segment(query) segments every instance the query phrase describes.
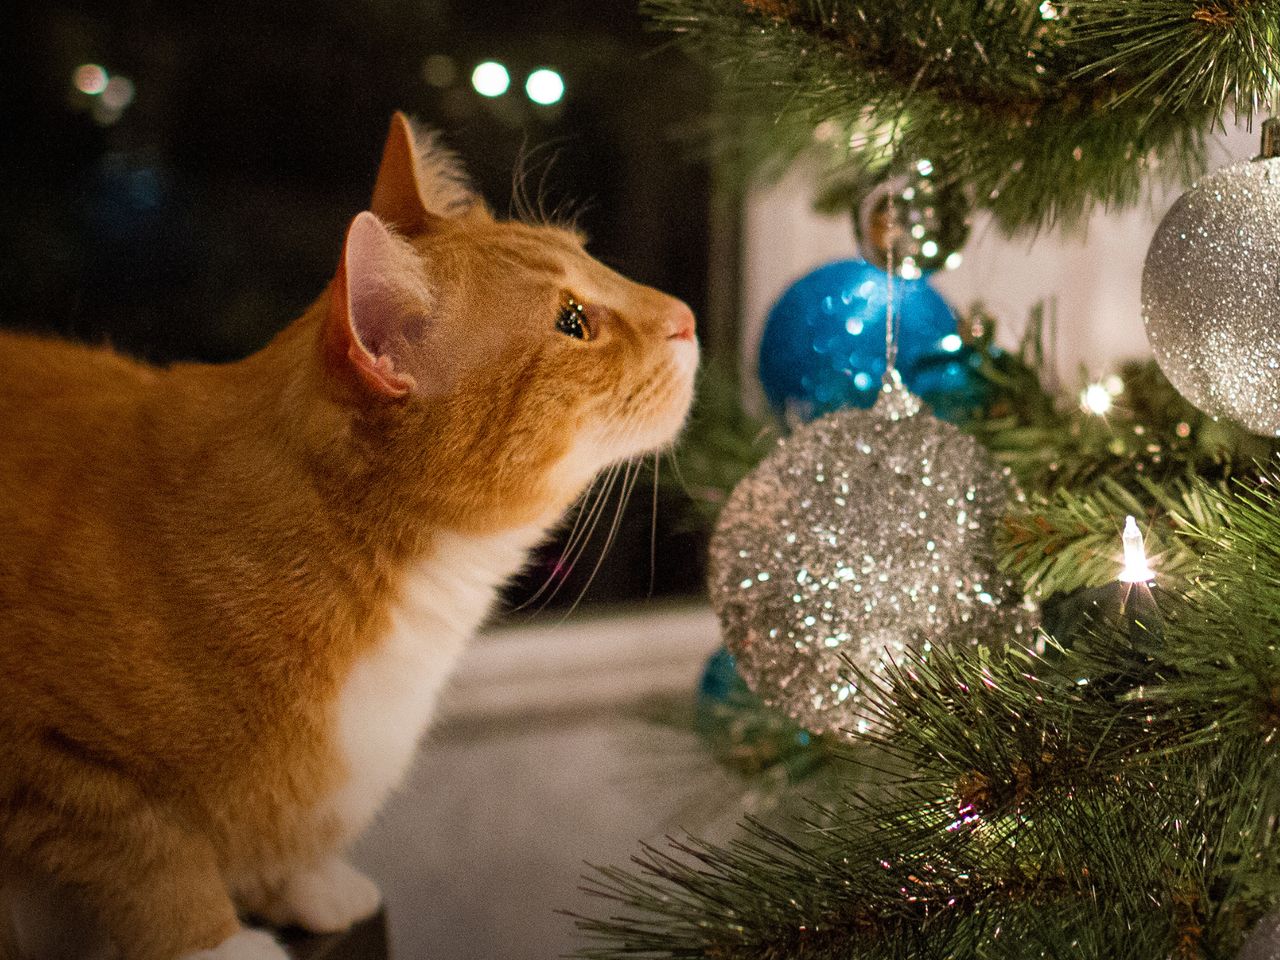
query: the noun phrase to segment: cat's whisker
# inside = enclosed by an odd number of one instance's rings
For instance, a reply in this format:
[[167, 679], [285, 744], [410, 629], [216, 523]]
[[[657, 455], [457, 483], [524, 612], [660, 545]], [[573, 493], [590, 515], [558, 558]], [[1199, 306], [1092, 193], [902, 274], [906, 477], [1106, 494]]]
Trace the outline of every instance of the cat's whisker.
[[[606, 493], [605, 488], [609, 483], [612, 471], [605, 471], [593, 478], [588, 487], [578, 499], [574, 507], [574, 521], [562, 553], [562, 558], [567, 555], [575, 548], [585, 520], [598, 508]], [[525, 609], [534, 603], [555, 583], [563, 565], [562, 563], [551, 571], [534, 593], [510, 612], [518, 612]]]
[[692, 499], [696, 499], [696, 495], [690, 487], [680, 468], [678, 457], [675, 450], [668, 451], [668, 457], [675, 477], [682, 490]]
[[538, 191], [536, 196], [537, 206], [538, 222], [549, 225], [553, 223], [552, 219], [548, 216], [546, 208], [547, 192], [547, 183], [552, 167], [560, 155], [560, 151], [558, 147], [549, 157], [543, 168], [538, 185]]
[[[522, 611], [535, 603], [554, 585], [561, 582], [572, 569], [572, 561], [566, 566], [563, 561], [577, 549], [582, 549], [579, 540], [586, 528], [592, 526], [592, 517], [599, 511], [609, 494], [620, 465], [615, 465], [594, 478], [587, 489], [579, 499], [573, 526], [561, 554], [561, 560], [547, 576], [537, 591], [512, 610], [513, 613]], [[539, 612], [555, 595], [554, 589], [535, 613]]]
[[586, 595], [599, 571], [620, 527], [621, 520], [639, 475], [639, 470], [632, 470], [636, 465], [634, 461], [628, 461], [623, 483], [623, 487], [610, 529], [595, 565], [580, 593], [562, 619], [562, 622], [574, 613]]
[[661, 451], [655, 451], [653, 455], [654, 459], [653, 466], [653, 491], [651, 525], [650, 562], [650, 570], [648, 596], [652, 598], [654, 591], [656, 575], [656, 542], [659, 488], [659, 472]]
[[[512, 194], [508, 205], [518, 218], [527, 223], [554, 225], [555, 221], [546, 212], [547, 181], [551, 171], [559, 156], [561, 145], [569, 141], [564, 137], [548, 139], [530, 148], [526, 134], [517, 155], [512, 178]], [[542, 164], [535, 194], [531, 195], [530, 186], [535, 164]], [[548, 154], [544, 163], [540, 154]]]
[[528, 165], [531, 154], [527, 131], [522, 138], [513, 167], [511, 197], [508, 208], [510, 213], [520, 219], [527, 219], [530, 211], [527, 194], [527, 185]]
[[[566, 548], [554, 574], [554, 586], [550, 593], [545, 597], [535, 613], [541, 612], [557, 595], [569, 578], [587, 549], [605, 512], [604, 507], [616, 486], [619, 474], [624, 464], [615, 464], [609, 471], [607, 480], [593, 506], [577, 543]], [[623, 483], [625, 487], [626, 480], [624, 475]]]
[[[618, 469], [617, 464], [602, 472], [593, 479], [586, 492], [579, 500], [573, 526], [566, 541], [564, 551], [566, 555], [572, 552], [577, 543], [583, 528], [583, 523], [599, 505], [603, 498], [603, 489]], [[593, 492], [597, 495], [588, 509], [587, 499]]]

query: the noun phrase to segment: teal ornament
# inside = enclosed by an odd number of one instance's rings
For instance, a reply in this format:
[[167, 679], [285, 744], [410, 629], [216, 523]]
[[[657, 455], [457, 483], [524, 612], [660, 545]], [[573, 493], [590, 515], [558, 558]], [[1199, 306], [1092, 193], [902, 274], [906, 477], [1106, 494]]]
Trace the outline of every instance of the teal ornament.
[[[769, 402], [777, 414], [791, 421], [809, 421], [833, 411], [850, 407], [869, 408], [874, 403], [885, 374], [885, 328], [890, 279], [884, 271], [862, 260], [851, 258], [822, 266], [792, 284], [770, 310], [760, 348], [759, 375]], [[979, 356], [961, 340], [951, 307], [922, 279], [893, 278], [893, 293], [898, 326], [897, 367], [907, 386], [945, 417], [961, 419], [962, 413], [981, 403], [984, 383], [978, 372]]]
[[752, 691], [738, 670], [736, 657], [723, 645], [708, 658], [699, 681], [696, 701], [695, 728], [722, 756], [729, 767], [745, 764], [749, 770], [762, 770], [779, 763], [787, 763], [790, 755], [803, 753], [813, 744], [812, 736], [807, 730], [797, 727], [780, 711], [772, 710]]
[[745, 683], [737, 672], [735, 658], [725, 647], [721, 647], [708, 658], [699, 682], [698, 693], [699, 702], [705, 702], [711, 704], [721, 704], [729, 702], [741, 693], [750, 693]]
[[728, 649], [722, 646], [707, 659], [698, 685], [696, 711], [697, 728], [704, 733], [710, 733], [722, 728], [735, 711], [744, 707], [758, 707], [760, 702], [738, 672], [735, 659]]

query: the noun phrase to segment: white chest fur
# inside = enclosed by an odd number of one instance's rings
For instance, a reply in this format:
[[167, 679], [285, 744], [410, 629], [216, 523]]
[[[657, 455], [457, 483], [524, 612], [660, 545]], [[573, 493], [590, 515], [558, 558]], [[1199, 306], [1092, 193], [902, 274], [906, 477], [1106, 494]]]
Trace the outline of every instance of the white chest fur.
[[352, 839], [366, 827], [388, 794], [401, 780], [432, 715], [439, 692], [466, 644], [489, 611], [498, 587], [521, 567], [529, 549], [540, 539], [540, 529], [524, 529], [483, 537], [440, 534], [431, 555], [409, 574], [386, 636], [356, 663], [343, 686], [336, 705], [336, 739], [347, 770], [343, 784], [329, 800], [328, 811], [337, 817], [347, 838]]

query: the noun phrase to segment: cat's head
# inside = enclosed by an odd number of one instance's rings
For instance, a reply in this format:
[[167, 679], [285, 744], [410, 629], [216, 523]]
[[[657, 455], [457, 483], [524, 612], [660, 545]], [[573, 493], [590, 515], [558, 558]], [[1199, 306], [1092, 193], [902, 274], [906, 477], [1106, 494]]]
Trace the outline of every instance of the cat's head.
[[369, 209], [356, 216], [349, 228], [323, 326], [325, 368], [345, 402], [395, 437], [401, 457], [428, 479], [433, 495], [457, 526], [536, 522], [562, 510], [602, 467], [670, 445], [689, 411], [698, 353], [693, 314], [682, 301], [622, 277], [585, 253], [582, 236], [561, 227], [496, 219], [469, 187], [456, 158], [400, 114], [395, 114]]

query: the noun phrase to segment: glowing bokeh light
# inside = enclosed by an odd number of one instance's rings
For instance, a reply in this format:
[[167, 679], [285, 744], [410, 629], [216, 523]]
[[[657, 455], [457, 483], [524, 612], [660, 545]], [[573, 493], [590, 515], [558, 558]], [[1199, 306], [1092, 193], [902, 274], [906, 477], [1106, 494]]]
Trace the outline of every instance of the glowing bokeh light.
[[560, 74], [554, 70], [547, 68], [540, 68], [532, 72], [526, 80], [525, 91], [530, 100], [538, 104], [546, 106], [552, 105], [560, 101], [565, 91], [565, 84]]
[[510, 77], [507, 68], [501, 63], [494, 61], [484, 61], [477, 65], [472, 72], [471, 81], [475, 90], [482, 95], [491, 98], [503, 95], [508, 89], [510, 85]]
[[72, 82], [76, 89], [85, 94], [93, 96], [102, 94], [107, 88], [109, 80], [107, 71], [98, 64], [87, 63], [79, 66], [73, 71]]
[[1094, 383], [1089, 385], [1081, 392], [1080, 399], [1081, 407], [1087, 412], [1100, 416], [1107, 414], [1112, 408], [1112, 394], [1102, 383]]
[[121, 112], [133, 102], [135, 95], [135, 85], [129, 78], [119, 75], [111, 76], [101, 94], [101, 102], [109, 110]]
[[939, 342], [940, 349], [946, 352], [957, 352], [963, 347], [963, 340], [959, 335], [954, 333], [944, 336]]
[[428, 85], [438, 88], [446, 88], [454, 84], [457, 78], [457, 68], [455, 62], [450, 56], [443, 54], [432, 54], [425, 58], [422, 67], [422, 77]]

